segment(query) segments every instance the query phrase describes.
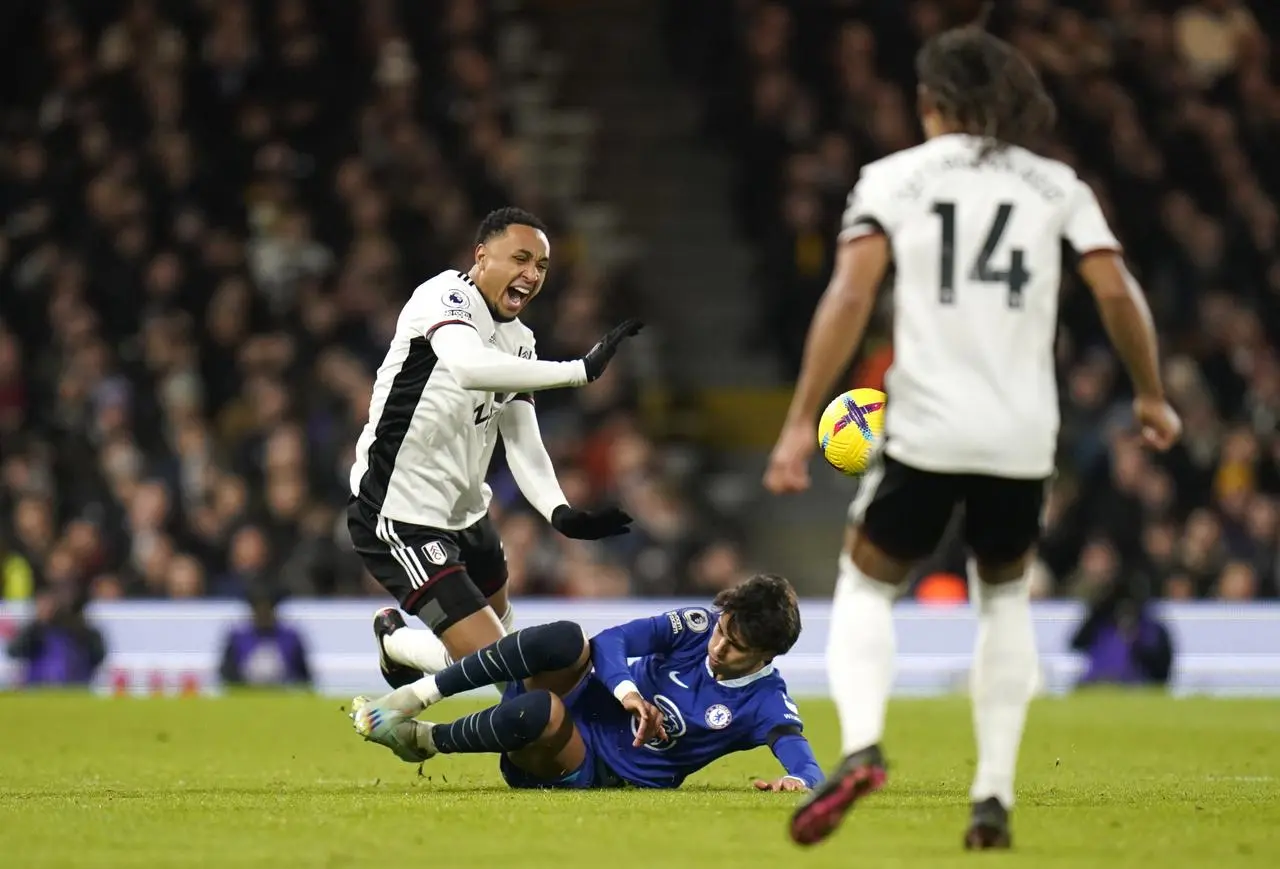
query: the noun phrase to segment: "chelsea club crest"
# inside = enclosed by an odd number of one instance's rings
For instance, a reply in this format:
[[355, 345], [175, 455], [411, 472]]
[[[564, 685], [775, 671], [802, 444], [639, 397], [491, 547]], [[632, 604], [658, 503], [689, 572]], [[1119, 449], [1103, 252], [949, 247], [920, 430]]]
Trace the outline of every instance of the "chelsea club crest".
[[732, 714], [728, 707], [722, 704], [714, 704], [707, 709], [704, 718], [706, 725], [713, 730], [719, 730], [723, 729], [729, 725], [732, 719]]

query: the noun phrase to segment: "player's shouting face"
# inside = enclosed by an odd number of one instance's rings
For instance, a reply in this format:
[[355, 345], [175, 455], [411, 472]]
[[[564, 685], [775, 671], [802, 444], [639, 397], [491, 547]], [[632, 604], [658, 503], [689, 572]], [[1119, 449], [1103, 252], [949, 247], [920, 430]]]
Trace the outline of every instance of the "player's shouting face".
[[476, 246], [476, 265], [472, 275], [497, 321], [510, 321], [519, 316], [527, 305], [541, 290], [549, 265], [549, 240], [541, 230], [522, 224], [512, 224]]

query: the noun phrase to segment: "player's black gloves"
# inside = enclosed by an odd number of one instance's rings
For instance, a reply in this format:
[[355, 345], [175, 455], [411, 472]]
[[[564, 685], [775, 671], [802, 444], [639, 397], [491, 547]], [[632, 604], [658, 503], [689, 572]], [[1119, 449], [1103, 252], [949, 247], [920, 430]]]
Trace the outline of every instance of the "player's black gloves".
[[633, 520], [631, 516], [617, 507], [612, 507], [596, 512], [578, 510], [566, 504], [556, 508], [551, 517], [551, 524], [559, 532], [569, 538], [588, 540], [594, 540], [629, 533], [629, 525]]
[[637, 319], [628, 319], [605, 335], [583, 358], [588, 382], [592, 382], [600, 377], [615, 354], [622, 341], [640, 332], [644, 324]]

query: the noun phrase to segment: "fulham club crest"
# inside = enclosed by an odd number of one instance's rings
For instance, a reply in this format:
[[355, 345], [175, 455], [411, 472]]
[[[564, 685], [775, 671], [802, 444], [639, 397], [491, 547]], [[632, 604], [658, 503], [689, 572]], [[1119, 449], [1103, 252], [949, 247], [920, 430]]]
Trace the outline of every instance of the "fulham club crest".
[[436, 565], [444, 565], [448, 559], [447, 553], [442, 544], [438, 541], [431, 541], [422, 546], [422, 551], [429, 562]]

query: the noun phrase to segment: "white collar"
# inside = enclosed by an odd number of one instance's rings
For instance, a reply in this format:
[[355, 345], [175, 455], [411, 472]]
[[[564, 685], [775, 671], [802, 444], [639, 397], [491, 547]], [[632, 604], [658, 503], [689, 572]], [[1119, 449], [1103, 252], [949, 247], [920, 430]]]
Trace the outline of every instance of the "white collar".
[[[756, 672], [738, 678], [723, 680], [716, 680], [716, 684], [728, 688], [736, 688], [743, 687], [751, 683], [774, 673], [775, 669], [773, 663], [768, 663]], [[708, 656], [704, 661], [704, 666], [707, 672], [714, 680], [715, 676], [710, 665]]]

